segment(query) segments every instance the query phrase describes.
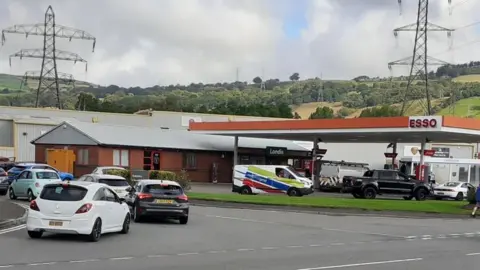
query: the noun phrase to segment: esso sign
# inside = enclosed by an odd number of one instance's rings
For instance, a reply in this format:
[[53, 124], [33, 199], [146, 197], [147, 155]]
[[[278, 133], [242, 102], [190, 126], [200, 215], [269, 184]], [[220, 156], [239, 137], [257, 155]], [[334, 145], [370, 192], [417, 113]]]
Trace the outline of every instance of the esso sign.
[[412, 128], [436, 128], [437, 126], [437, 120], [435, 119], [410, 119], [409, 122], [409, 127]]

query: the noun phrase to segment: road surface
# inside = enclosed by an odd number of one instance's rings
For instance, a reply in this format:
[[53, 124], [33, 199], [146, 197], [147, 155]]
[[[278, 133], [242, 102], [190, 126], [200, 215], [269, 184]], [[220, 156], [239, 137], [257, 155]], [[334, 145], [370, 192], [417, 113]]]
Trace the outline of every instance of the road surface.
[[99, 243], [89, 243], [76, 236], [47, 236], [37, 240], [29, 239], [24, 228], [14, 231], [0, 231], [0, 269], [24, 270], [82, 270], [86, 269], [121, 270], [187, 269], [204, 270], [320, 270], [324, 269], [391, 270], [419, 269], [426, 270], [477, 269], [480, 264], [480, 220], [402, 219], [398, 218], [346, 217], [329, 216], [283, 212], [192, 207], [189, 225], [180, 225], [175, 223], [155, 222], [133, 224], [128, 235], [115, 234], [103, 236]]

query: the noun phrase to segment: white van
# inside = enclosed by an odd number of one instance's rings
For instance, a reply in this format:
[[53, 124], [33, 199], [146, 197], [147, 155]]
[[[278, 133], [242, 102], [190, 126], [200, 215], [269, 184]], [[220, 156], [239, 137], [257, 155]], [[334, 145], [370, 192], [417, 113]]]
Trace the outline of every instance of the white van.
[[232, 192], [243, 194], [254, 194], [277, 193], [285, 193], [290, 196], [301, 196], [313, 193], [313, 182], [309, 179], [304, 177], [299, 174], [291, 166], [277, 165], [237, 165], [234, 167]]

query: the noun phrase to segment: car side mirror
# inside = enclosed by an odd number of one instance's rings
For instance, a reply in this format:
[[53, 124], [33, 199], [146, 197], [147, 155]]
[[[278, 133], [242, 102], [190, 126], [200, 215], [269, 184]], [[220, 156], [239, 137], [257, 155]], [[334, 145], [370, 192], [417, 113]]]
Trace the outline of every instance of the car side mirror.
[[119, 203], [121, 204], [126, 202], [126, 199], [124, 198], [119, 198]]
[[132, 187], [130, 186], [126, 188], [126, 191], [129, 193], [131, 193], [135, 191], [136, 190]]

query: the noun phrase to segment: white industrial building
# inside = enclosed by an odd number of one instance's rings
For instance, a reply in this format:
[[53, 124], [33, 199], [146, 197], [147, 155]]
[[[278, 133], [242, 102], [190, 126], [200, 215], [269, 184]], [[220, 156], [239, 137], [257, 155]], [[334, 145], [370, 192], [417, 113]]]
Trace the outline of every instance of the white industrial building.
[[[134, 114], [126, 114], [91, 112], [40, 108], [29, 108], [0, 106], [0, 156], [9, 157], [14, 157], [19, 161], [35, 161], [35, 147], [29, 143], [55, 126], [64, 121], [96, 122], [120, 125], [146, 127], [155, 127], [167, 129], [188, 129], [190, 121], [200, 122], [233, 121], [286, 120], [279, 118], [272, 118], [241, 116], [203, 114], [176, 112], [154, 111], [147, 110]], [[351, 162], [357, 162], [368, 163], [371, 168], [382, 168], [386, 161], [383, 153], [393, 151], [386, 148], [387, 144], [371, 143], [364, 144], [352, 143], [321, 143], [320, 147], [328, 150], [324, 159], [331, 160], [343, 160]], [[433, 143], [428, 146], [441, 149], [444, 154], [448, 150], [448, 157], [455, 158], [477, 158], [477, 144], [449, 144]], [[410, 144], [399, 144], [397, 152], [399, 153], [397, 159], [412, 156], [411, 148], [421, 146]], [[454, 165], [453, 171], [462, 181], [466, 176], [467, 166]], [[308, 149], [312, 149], [312, 142], [296, 142]], [[437, 169], [445, 171], [445, 167]]]

